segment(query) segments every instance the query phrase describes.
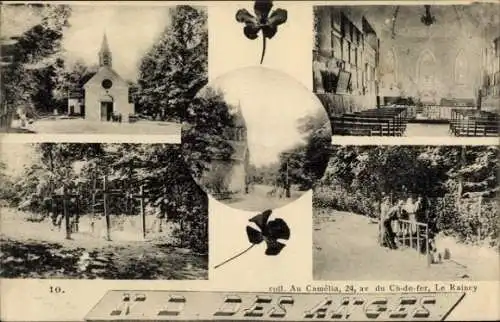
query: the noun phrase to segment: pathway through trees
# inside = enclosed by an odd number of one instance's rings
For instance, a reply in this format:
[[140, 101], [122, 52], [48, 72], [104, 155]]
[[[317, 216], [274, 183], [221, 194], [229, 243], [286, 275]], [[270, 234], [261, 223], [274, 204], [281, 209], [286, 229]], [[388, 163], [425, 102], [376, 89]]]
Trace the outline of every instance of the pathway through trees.
[[324, 280], [458, 280], [467, 277], [474, 280], [496, 280], [498, 276], [498, 256], [492, 251], [485, 256], [478, 256], [478, 252], [470, 247], [457, 245], [451, 249], [452, 258], [456, 259], [467, 268], [465, 268], [452, 261], [447, 261], [427, 267], [425, 255], [420, 256], [415, 250], [402, 248], [398, 250], [392, 250], [378, 246], [377, 240], [378, 224], [370, 222], [369, 218], [351, 213], [324, 209], [315, 209], [314, 228], [313, 236], [314, 242], [314, 279]]
[[286, 198], [283, 191], [281, 198], [278, 191], [271, 196], [267, 194], [272, 190], [273, 190], [273, 186], [266, 185], [256, 184], [251, 191], [247, 194], [242, 194], [230, 200], [224, 201], [229, 205], [235, 208], [242, 209], [250, 211], [264, 211], [263, 207], [271, 209], [274, 209], [282, 207], [288, 204], [292, 201], [297, 199], [301, 196], [303, 192], [293, 191], [292, 192], [291, 198]]

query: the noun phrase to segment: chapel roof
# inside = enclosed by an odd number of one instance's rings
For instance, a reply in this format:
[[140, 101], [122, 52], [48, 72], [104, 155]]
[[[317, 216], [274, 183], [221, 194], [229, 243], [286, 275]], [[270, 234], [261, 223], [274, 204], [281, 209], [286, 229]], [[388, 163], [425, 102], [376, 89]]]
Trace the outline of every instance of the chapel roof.
[[102, 73], [106, 71], [109, 71], [115, 79], [116, 80], [120, 81], [128, 85], [128, 83], [112, 68], [108, 66], [101, 66], [97, 72], [86, 82], [85, 81], [84, 88], [88, 84], [90, 83]]

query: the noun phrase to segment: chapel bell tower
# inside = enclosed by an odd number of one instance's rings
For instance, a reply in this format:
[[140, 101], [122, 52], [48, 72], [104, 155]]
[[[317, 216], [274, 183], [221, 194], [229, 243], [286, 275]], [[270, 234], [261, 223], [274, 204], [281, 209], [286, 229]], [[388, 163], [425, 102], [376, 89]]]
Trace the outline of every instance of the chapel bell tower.
[[105, 35], [104, 33], [100, 51], [99, 52], [99, 66], [101, 67], [105, 66], [112, 67], [112, 55], [110, 50], [109, 47], [106, 34]]

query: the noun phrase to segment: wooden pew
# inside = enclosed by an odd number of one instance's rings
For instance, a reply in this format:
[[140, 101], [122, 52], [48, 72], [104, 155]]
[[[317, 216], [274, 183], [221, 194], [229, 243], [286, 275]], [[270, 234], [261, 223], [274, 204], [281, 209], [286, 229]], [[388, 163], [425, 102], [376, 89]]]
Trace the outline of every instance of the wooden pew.
[[347, 132], [351, 135], [385, 136], [390, 135], [390, 120], [383, 120], [376, 118], [364, 117], [349, 115], [338, 118], [334, 118], [332, 124], [334, 134], [341, 135], [348, 135], [346, 134], [340, 134], [346, 132]]
[[393, 118], [389, 117], [382, 117], [375, 115], [367, 115], [356, 113], [351, 114], [345, 114], [341, 117], [345, 122], [349, 122], [357, 124], [371, 124], [373, 128], [372, 135], [387, 136], [395, 136], [395, 127], [396, 125]]
[[373, 136], [402, 136], [406, 130], [407, 120], [407, 107], [395, 106], [381, 108], [371, 109], [353, 113], [347, 113], [340, 116], [331, 116], [331, 119], [333, 135], [353, 135], [358, 136], [362, 135]]
[[382, 125], [378, 123], [370, 122], [362, 122], [359, 120], [352, 119], [347, 118], [343, 118], [343, 115], [338, 117], [334, 117], [331, 119], [332, 127], [332, 131], [333, 135], [338, 135], [361, 136], [371, 136], [376, 135], [382, 131]]
[[470, 109], [471, 110], [463, 110], [453, 109], [451, 115], [449, 131], [452, 135], [457, 136], [482, 136], [480, 137], [498, 136], [499, 132], [499, 123], [500, 119], [499, 115], [495, 113]]
[[395, 136], [399, 136], [403, 135], [406, 129], [406, 119], [402, 118], [401, 115], [395, 114], [391, 112], [383, 111], [385, 112], [379, 112], [375, 110], [371, 110], [367, 111], [363, 111], [358, 114], [364, 117], [374, 117], [382, 119], [391, 119], [391, 130], [392, 130], [390, 135]]
[[498, 136], [499, 132], [499, 122], [497, 121], [480, 120], [472, 119], [465, 120], [460, 120], [454, 123], [452, 130], [453, 135], [458, 136], [478, 136], [483, 137]]
[[341, 116], [335, 116], [331, 118], [332, 124], [332, 130], [334, 135], [349, 135], [388, 136], [399, 136], [403, 135], [406, 128], [406, 120], [405, 116], [406, 108], [402, 107], [386, 107], [388, 108], [372, 109], [354, 113], [348, 113]]
[[384, 107], [386, 108], [374, 109], [368, 110], [360, 112], [360, 114], [365, 115], [375, 116], [383, 118], [387, 118], [388, 117], [393, 119], [393, 123], [394, 129], [393, 135], [398, 136], [403, 135], [406, 129], [407, 120], [406, 116], [407, 112], [406, 108], [402, 107]]

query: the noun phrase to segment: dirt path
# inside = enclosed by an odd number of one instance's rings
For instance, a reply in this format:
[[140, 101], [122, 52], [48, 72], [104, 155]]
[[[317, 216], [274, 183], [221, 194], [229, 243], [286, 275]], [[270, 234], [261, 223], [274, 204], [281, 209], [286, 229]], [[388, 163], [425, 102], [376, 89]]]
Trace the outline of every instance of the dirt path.
[[300, 197], [304, 193], [302, 192], [292, 190], [291, 194], [291, 198], [280, 198], [277, 195], [273, 196], [269, 196], [266, 194], [274, 188], [272, 186], [262, 185], [255, 185], [253, 190], [249, 194], [245, 194], [238, 198], [231, 199], [223, 202], [234, 208], [239, 209], [250, 211], [262, 211], [266, 209], [276, 209], [284, 206], [292, 202]]
[[[475, 252], [469, 250], [468, 254], [458, 248], [452, 249], [452, 259], [458, 257], [453, 255], [456, 249], [461, 263], [464, 267], [452, 261], [447, 261], [427, 267], [426, 257], [411, 249], [390, 250], [379, 246], [377, 242], [378, 227], [367, 218], [350, 213], [321, 209], [315, 211], [313, 240], [314, 238], [314, 279], [323, 280], [457, 280], [466, 277], [476, 280], [496, 280], [498, 275], [498, 257], [485, 256], [478, 259]], [[489, 268], [484, 269], [485, 265]]]
[[81, 221], [82, 231], [73, 235], [71, 240], [65, 239], [64, 229], [60, 231], [52, 231], [48, 221], [36, 223], [25, 221], [26, 214], [7, 208], [0, 208], [0, 241], [2, 245], [0, 252], [0, 277], [13, 278], [75, 278], [134, 279], [208, 279], [208, 257], [192, 253], [188, 250], [169, 246], [171, 242], [166, 234], [162, 236], [157, 235], [145, 241], [139, 238], [139, 234], [128, 231], [112, 234], [113, 241], [106, 241], [101, 234], [96, 236], [85, 230], [85, 220]]
[[[180, 135], [181, 124], [170, 122], [148, 121], [142, 120], [132, 123], [119, 123], [95, 121], [95, 122], [82, 119], [59, 119], [55, 120], [51, 119], [42, 119], [26, 126], [25, 130], [40, 133], [89, 134], [155, 134], [176, 135]], [[13, 128], [17, 128], [19, 124], [13, 124]]]

